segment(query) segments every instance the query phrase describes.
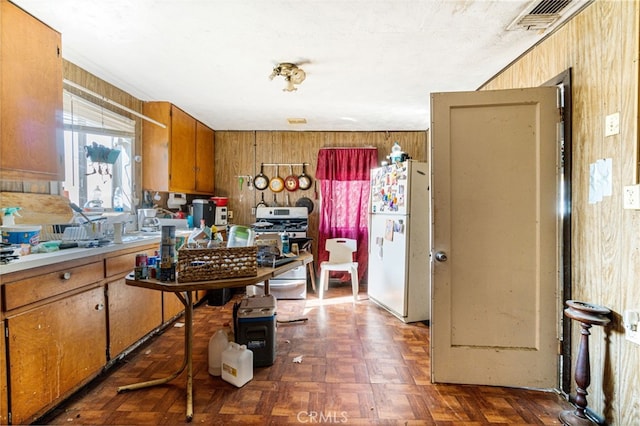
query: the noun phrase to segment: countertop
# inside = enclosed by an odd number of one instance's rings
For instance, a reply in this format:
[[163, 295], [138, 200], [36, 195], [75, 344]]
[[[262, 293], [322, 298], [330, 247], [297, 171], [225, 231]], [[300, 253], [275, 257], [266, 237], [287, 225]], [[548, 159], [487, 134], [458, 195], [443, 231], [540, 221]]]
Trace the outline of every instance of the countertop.
[[125, 235], [123, 244], [116, 244], [112, 243], [100, 247], [90, 248], [77, 248], [67, 249], [46, 253], [40, 253], [25, 255], [4, 265], [0, 265], [0, 276], [7, 274], [24, 270], [82, 258], [88, 256], [101, 255], [156, 243], [160, 244], [160, 235], [137, 236], [129, 238]]

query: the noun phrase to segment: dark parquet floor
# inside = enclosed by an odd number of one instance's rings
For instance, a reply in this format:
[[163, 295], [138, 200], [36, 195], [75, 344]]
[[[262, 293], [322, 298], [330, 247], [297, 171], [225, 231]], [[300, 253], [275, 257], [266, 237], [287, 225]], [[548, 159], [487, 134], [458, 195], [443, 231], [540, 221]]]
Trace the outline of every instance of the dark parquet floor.
[[[430, 383], [429, 327], [422, 323], [405, 324], [365, 298], [353, 305], [349, 285], [333, 284], [322, 302], [311, 291], [307, 300], [278, 300], [277, 355], [273, 366], [254, 369], [254, 378], [240, 389], [208, 373], [208, 340], [213, 333], [231, 320], [233, 303], [241, 297], [238, 293], [224, 307], [202, 304], [194, 310], [194, 425], [342, 424], [419, 425], [545, 425], [561, 424], [556, 418], [561, 410], [573, 408], [563, 398], [552, 392], [470, 385], [435, 385]], [[71, 425], [185, 425], [185, 400], [186, 372], [166, 385], [118, 394], [116, 390], [118, 386], [165, 376], [178, 369], [183, 353], [183, 330], [178, 323], [130, 354], [125, 359], [41, 421], [48, 424]], [[305, 322], [281, 322], [307, 317]], [[302, 362], [292, 362], [300, 355]]]

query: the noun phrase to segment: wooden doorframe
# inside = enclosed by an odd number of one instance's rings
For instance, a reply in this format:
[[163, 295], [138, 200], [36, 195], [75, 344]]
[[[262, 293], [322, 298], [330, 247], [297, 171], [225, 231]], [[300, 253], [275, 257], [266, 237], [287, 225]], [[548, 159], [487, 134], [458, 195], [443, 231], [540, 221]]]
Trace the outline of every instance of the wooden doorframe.
[[572, 69], [568, 69], [546, 82], [541, 86], [556, 86], [561, 88], [562, 97], [561, 106], [563, 125], [562, 134], [563, 138], [562, 159], [563, 170], [561, 183], [562, 195], [560, 202], [563, 207], [563, 215], [561, 219], [562, 232], [561, 245], [562, 260], [561, 287], [561, 297], [562, 305], [559, 310], [561, 316], [560, 321], [562, 322], [561, 331], [560, 391], [567, 395], [571, 393], [572, 377], [572, 362], [571, 321], [565, 320], [563, 315], [565, 302], [572, 298], [572, 230], [571, 226], [572, 210], [572, 92], [571, 79]]

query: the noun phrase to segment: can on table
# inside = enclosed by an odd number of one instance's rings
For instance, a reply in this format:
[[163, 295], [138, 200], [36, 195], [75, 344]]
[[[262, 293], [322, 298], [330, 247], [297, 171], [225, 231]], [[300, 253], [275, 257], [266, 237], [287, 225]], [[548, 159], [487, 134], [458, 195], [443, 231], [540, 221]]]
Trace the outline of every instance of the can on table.
[[176, 264], [173, 264], [168, 267], [162, 267], [162, 265], [159, 269], [159, 275], [157, 278], [162, 281], [174, 281], [176, 278]]
[[156, 256], [149, 256], [147, 262], [148, 273], [149, 277], [154, 279], [157, 278], [157, 273], [159, 258]]
[[136, 262], [134, 271], [134, 275], [135, 279], [147, 279], [148, 277], [147, 254], [136, 254]]
[[148, 258], [147, 254], [141, 253], [143, 254], [137, 254], [136, 257], [136, 261], [135, 266], [146, 266], [147, 264]]

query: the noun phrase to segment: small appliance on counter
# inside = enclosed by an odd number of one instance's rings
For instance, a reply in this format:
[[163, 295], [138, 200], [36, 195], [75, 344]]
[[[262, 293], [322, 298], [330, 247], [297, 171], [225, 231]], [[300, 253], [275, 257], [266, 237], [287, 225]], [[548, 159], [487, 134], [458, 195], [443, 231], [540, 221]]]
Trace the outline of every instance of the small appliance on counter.
[[227, 218], [228, 220], [226, 201], [225, 197], [213, 197], [210, 199], [194, 199], [192, 204], [193, 210], [193, 223], [194, 227], [201, 227], [201, 220], [205, 220], [205, 226], [210, 227], [214, 225], [219, 227], [228, 225]]
[[226, 226], [228, 223], [228, 216], [227, 207], [225, 206], [216, 206], [215, 211], [214, 220], [214, 224], [217, 226]]
[[216, 205], [214, 201], [206, 199], [193, 199], [193, 223], [194, 227], [199, 228], [201, 227], [201, 222], [204, 220], [205, 227], [210, 227], [215, 224], [215, 215]]
[[146, 232], [155, 232], [160, 230], [156, 209], [151, 208], [146, 209], [139, 209], [137, 213], [138, 217], [138, 230]]

